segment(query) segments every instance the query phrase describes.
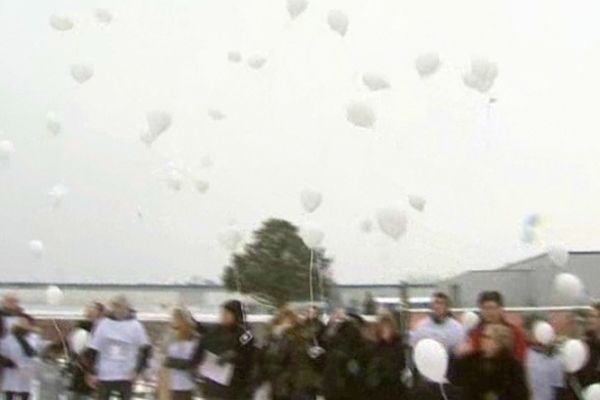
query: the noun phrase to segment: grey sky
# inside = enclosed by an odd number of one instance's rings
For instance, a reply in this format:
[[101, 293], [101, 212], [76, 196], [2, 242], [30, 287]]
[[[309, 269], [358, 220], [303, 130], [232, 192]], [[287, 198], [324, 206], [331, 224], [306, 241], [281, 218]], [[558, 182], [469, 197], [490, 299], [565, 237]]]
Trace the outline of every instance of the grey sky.
[[[291, 22], [283, 0], [153, 1], [75, 1], [0, 0], [0, 139], [13, 140], [16, 149], [10, 168], [0, 169], [0, 266], [3, 279], [118, 281], [165, 281], [195, 275], [217, 278], [228, 257], [217, 241], [218, 232], [234, 220], [248, 234], [267, 216], [281, 217], [299, 223], [307, 219], [299, 205], [299, 194], [306, 185], [323, 191], [324, 203], [311, 217], [326, 230], [325, 246], [335, 259], [335, 276], [341, 282], [393, 282], [404, 277], [453, 273], [468, 268], [487, 268], [542, 251], [542, 247], [519, 243], [521, 219], [533, 211], [545, 215], [544, 242], [580, 250], [600, 248], [600, 179], [597, 96], [600, 91], [600, 29], [595, 20], [600, 7], [597, 1], [484, 1], [312, 0], [306, 12]], [[362, 218], [373, 217], [378, 207], [407, 204], [408, 193], [423, 195], [428, 201], [424, 214], [411, 211], [408, 235], [396, 243], [378, 232], [366, 235], [357, 228]], [[466, 88], [459, 77], [473, 55], [481, 55], [499, 63], [499, 76], [490, 93], [499, 102], [488, 108], [487, 97]], [[163, 166], [170, 161], [183, 164], [212, 184], [207, 194], [198, 194], [188, 180], [179, 194], [166, 188]], [[174, 118], [171, 128], [148, 149], [139, 139], [147, 110], [168, 110]], [[359, 100], [371, 104], [377, 115], [375, 130], [361, 130], [346, 123], [344, 105]], [[420, 80], [412, 64], [419, 53], [437, 50], [443, 62], [440, 71], [430, 79]], [[331, 8], [344, 9], [351, 23], [344, 39], [329, 30], [324, 20]], [[365, 72], [377, 72], [391, 79], [392, 90], [373, 93], [364, 88], [359, 77]], [[226, 61], [229, 50], [239, 50], [245, 59], [254, 54], [267, 56], [267, 64], [259, 71]], [[82, 86], [69, 77], [69, 65], [80, 62], [92, 64], [96, 75]], [[70, 32], [52, 31], [47, 20], [52, 13], [72, 15], [76, 27]], [[47, 192], [58, 182], [71, 189], [61, 208], [52, 212]], [[53, 138], [45, 129], [46, 112], [55, 111], [63, 121], [63, 133]], [[110, 27], [99, 26], [92, 16], [97, 5], [109, 9], [115, 17]], [[27, 249], [31, 238], [44, 241], [47, 253], [37, 261]], [[221, 109], [228, 117], [216, 123], [206, 114], [209, 108]], [[205, 154], [215, 162], [211, 169], [199, 168]], [[139, 206], [145, 216], [141, 221], [135, 216]]]

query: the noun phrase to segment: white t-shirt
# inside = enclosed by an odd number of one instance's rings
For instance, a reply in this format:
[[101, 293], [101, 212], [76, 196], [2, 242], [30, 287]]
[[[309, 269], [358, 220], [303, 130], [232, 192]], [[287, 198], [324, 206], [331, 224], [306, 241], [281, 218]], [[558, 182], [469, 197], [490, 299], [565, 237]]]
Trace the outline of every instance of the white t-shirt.
[[98, 352], [98, 359], [96, 365], [99, 380], [104, 381], [130, 380], [134, 376], [140, 348], [150, 344], [146, 331], [142, 324], [137, 319], [120, 320], [116, 320], [105, 318], [98, 325], [94, 331], [92, 337], [89, 347]]
[[[7, 392], [20, 392], [29, 393], [31, 390], [31, 386], [34, 373], [34, 358], [26, 355], [17, 339], [12, 334], [4, 337], [0, 342], [0, 354], [14, 362], [16, 366], [12, 368], [4, 368], [2, 372], [2, 391]], [[29, 334], [24, 338], [34, 350], [38, 351], [36, 336]]]
[[526, 371], [532, 395], [532, 400], [555, 400], [555, 388], [564, 388], [564, 377], [560, 359], [556, 356], [550, 356], [536, 350], [529, 349], [527, 354], [526, 363]]
[[[193, 390], [195, 386], [191, 371], [174, 369], [170, 369], [170, 390], [177, 391], [186, 391]], [[177, 341], [169, 345], [168, 350], [168, 357], [190, 360], [194, 353], [198, 342], [195, 340], [191, 340], [187, 341]]]
[[410, 332], [410, 344], [413, 348], [421, 339], [434, 339], [443, 345], [449, 351], [453, 349], [457, 346], [465, 342], [466, 338], [466, 333], [463, 327], [458, 321], [451, 317], [445, 318], [443, 322], [437, 324], [430, 316], [420, 323], [414, 330]]

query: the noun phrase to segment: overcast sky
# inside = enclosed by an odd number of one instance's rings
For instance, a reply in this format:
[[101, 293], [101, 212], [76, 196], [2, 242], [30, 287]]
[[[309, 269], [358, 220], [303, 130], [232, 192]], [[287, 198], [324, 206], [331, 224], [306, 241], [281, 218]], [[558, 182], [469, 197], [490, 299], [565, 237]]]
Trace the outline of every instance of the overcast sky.
[[[134, 282], [179, 280], [194, 275], [217, 279], [229, 256], [217, 241], [218, 233], [233, 221], [248, 234], [270, 216], [301, 223], [310, 218], [323, 226], [327, 251], [335, 259], [334, 274], [340, 282], [394, 282], [407, 277], [417, 279], [478, 268], [492, 268], [543, 251], [543, 244], [562, 244], [573, 250], [600, 250], [600, 119], [598, 113], [600, 54], [599, 2], [593, 0], [485, 1], [312, 0], [304, 14], [291, 21], [283, 0], [159, 0], [79, 1], [0, 0], [0, 139], [13, 141], [15, 148], [10, 167], [0, 168], [0, 279]], [[395, 242], [377, 231], [365, 235], [357, 226], [363, 218], [373, 218], [377, 208], [393, 205], [406, 207], [410, 217], [408, 235]], [[472, 57], [480, 55], [498, 63], [499, 75], [488, 96], [466, 88], [460, 77]], [[187, 180], [179, 193], [165, 185], [165, 165], [171, 161], [210, 181], [210, 191], [200, 195]], [[149, 148], [139, 140], [147, 110], [171, 112], [174, 124]], [[345, 120], [345, 105], [361, 100], [373, 106], [378, 119], [373, 130], [355, 128]], [[544, 215], [543, 241], [537, 245], [520, 244], [521, 220], [530, 212]], [[422, 81], [413, 67], [416, 55], [432, 51], [439, 52], [443, 65], [436, 75]], [[323, 192], [323, 205], [309, 218], [303, 213], [298, 197], [304, 186]], [[326, 15], [332, 7], [346, 11], [351, 24], [344, 39], [327, 28]], [[370, 93], [361, 82], [362, 73], [375, 72], [390, 79], [391, 90]], [[268, 59], [260, 71], [227, 61], [227, 52], [239, 50], [245, 60], [256, 53]], [[72, 63], [89, 63], [95, 72], [91, 80], [79, 86], [68, 73]], [[48, 22], [51, 14], [71, 15], [76, 25], [70, 32], [53, 31]], [[60, 209], [53, 210], [47, 192], [58, 183], [70, 188]], [[55, 138], [45, 128], [47, 111], [55, 111], [64, 126]], [[115, 18], [109, 26], [100, 26], [94, 18], [95, 7], [108, 8]], [[427, 199], [425, 213], [409, 209], [406, 195], [415, 193]], [[36, 260], [27, 246], [31, 239], [43, 240], [46, 254]], [[228, 118], [213, 122], [206, 110], [219, 108]], [[205, 155], [214, 161], [212, 169], [200, 168]], [[490, 95], [498, 101], [489, 106]]]

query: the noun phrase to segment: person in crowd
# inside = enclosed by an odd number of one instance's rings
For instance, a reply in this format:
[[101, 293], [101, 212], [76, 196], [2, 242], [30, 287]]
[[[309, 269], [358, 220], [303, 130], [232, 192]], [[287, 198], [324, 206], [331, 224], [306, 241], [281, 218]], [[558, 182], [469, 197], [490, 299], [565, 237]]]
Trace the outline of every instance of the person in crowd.
[[482, 319], [479, 325], [472, 330], [469, 337], [470, 346], [464, 347], [462, 350], [472, 348], [473, 351], [480, 352], [482, 349], [482, 337], [486, 326], [490, 324], [498, 324], [506, 326], [512, 333], [512, 349], [514, 357], [518, 360], [523, 363], [525, 360], [527, 349], [527, 345], [523, 331], [515, 325], [507, 321], [504, 315], [504, 301], [502, 295], [496, 291], [484, 291], [479, 295], [478, 302]]
[[34, 332], [33, 321], [29, 318], [22, 316], [11, 323], [10, 333], [6, 334], [0, 341], [0, 360], [4, 368], [2, 372], [2, 383], [1, 388], [6, 400], [28, 400], [32, 387], [32, 381], [34, 369], [34, 359], [37, 355], [39, 343], [35, 336]]
[[406, 366], [404, 355], [404, 350], [401, 336], [393, 316], [388, 312], [383, 312], [378, 318], [375, 327], [375, 340], [368, 354], [365, 383], [367, 387], [367, 392], [370, 398], [380, 400], [400, 400], [405, 398], [407, 392], [402, 381], [402, 372]]
[[39, 385], [39, 393], [35, 400], [60, 400], [66, 397], [69, 382], [68, 381], [67, 372], [61, 362], [61, 358], [65, 355], [65, 350], [60, 342], [48, 344], [41, 352], [41, 356], [36, 360], [35, 375]]
[[562, 364], [555, 351], [553, 344], [542, 345], [536, 338], [533, 331], [536, 323], [543, 321], [543, 318], [537, 315], [528, 315], [524, 321], [524, 326], [528, 345], [528, 349], [525, 367], [531, 395], [531, 400], [555, 400], [562, 399], [565, 394], [565, 379], [562, 368]]
[[521, 362], [515, 358], [513, 346], [514, 332], [508, 325], [497, 323], [487, 323], [482, 329], [479, 348], [473, 352], [462, 353], [467, 354], [452, 360], [448, 373], [448, 379], [453, 384], [461, 387], [464, 400], [529, 400], [529, 390], [527, 385], [525, 372]]
[[447, 294], [441, 292], [437, 292], [432, 295], [431, 302], [431, 310], [429, 316], [418, 324], [416, 328], [410, 334], [410, 345], [414, 348], [419, 341], [423, 339], [433, 339], [445, 346], [448, 351], [452, 351], [458, 346], [465, 342], [466, 335], [462, 325], [453, 317], [450, 310], [451, 306], [451, 301]]
[[584, 340], [588, 347], [589, 351], [589, 356], [585, 365], [575, 376], [577, 380], [582, 387], [585, 387], [591, 384], [600, 382], [600, 359], [600, 303], [595, 303], [591, 305], [591, 309], [588, 314], [585, 333]]
[[21, 317], [25, 315], [23, 308], [21, 307], [19, 297], [14, 293], [8, 293], [3, 297], [2, 302], [0, 309], [0, 338], [11, 333], [11, 325]]
[[92, 366], [92, 373], [87, 376], [88, 385], [97, 389], [98, 400], [108, 400], [115, 392], [124, 400], [130, 400], [132, 393], [133, 384], [144, 370], [151, 355], [151, 346], [144, 325], [132, 316], [130, 304], [125, 296], [119, 295], [110, 300], [110, 311], [106, 318], [102, 318], [93, 331], [87, 354], [87, 365]]
[[170, 400], [191, 400], [195, 386], [194, 374], [190, 367], [190, 363], [195, 353], [198, 344], [199, 336], [196, 330], [197, 325], [191, 314], [186, 308], [179, 307], [173, 310], [171, 318], [170, 326], [174, 334], [167, 348], [167, 357], [163, 365], [168, 369], [167, 383], [170, 393]]
[[351, 318], [342, 310], [337, 310], [331, 318], [325, 330], [322, 342], [326, 352], [323, 376], [323, 393], [326, 400], [364, 400], [364, 383], [363, 379], [364, 371], [365, 344], [356, 318]]
[[206, 376], [201, 387], [204, 399], [211, 400], [234, 400], [250, 398], [252, 393], [252, 379], [255, 354], [254, 339], [252, 334], [246, 326], [242, 303], [237, 300], [231, 300], [223, 304], [221, 309], [220, 322], [214, 327], [205, 327], [204, 333], [201, 338], [192, 361], [192, 365], [199, 365], [202, 371], [202, 364], [210, 357], [217, 357], [220, 365], [230, 365], [234, 368], [228, 384], [216, 382]]
[[71, 373], [71, 377], [70, 390], [72, 399], [76, 400], [89, 398], [93, 394], [94, 390], [88, 383], [85, 378], [86, 371], [85, 362], [85, 352], [86, 348], [76, 349], [75, 343], [72, 343], [75, 335], [80, 329], [86, 332], [90, 335], [105, 314], [105, 308], [102, 303], [94, 301], [85, 306], [84, 313], [84, 319], [78, 322], [68, 338], [67, 342], [69, 346], [69, 369]]
[[320, 340], [325, 330], [325, 325], [321, 318], [321, 311], [318, 306], [314, 305], [309, 305], [306, 309], [303, 323], [305, 326], [311, 333], [313, 337], [320, 345]]

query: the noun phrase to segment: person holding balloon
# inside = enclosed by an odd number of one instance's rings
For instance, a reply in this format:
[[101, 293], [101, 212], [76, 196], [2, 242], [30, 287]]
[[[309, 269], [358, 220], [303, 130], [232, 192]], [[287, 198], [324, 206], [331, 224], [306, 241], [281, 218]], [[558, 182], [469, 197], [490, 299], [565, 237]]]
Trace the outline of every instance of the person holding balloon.
[[485, 291], [479, 294], [478, 303], [482, 319], [480, 323], [470, 332], [468, 345], [461, 348], [460, 353], [480, 352], [482, 349], [482, 340], [485, 328], [488, 324], [496, 324], [505, 326], [511, 333], [512, 351], [515, 358], [523, 363], [526, 357], [527, 345], [523, 331], [520, 328], [506, 320], [504, 313], [504, 302], [503, 297], [498, 291]]
[[448, 381], [462, 389], [464, 400], [529, 400], [530, 398], [525, 372], [521, 362], [514, 355], [514, 333], [511, 328], [503, 324], [489, 323], [483, 327], [479, 338], [480, 342], [478, 350], [465, 355], [454, 358], [451, 362], [448, 372]]

